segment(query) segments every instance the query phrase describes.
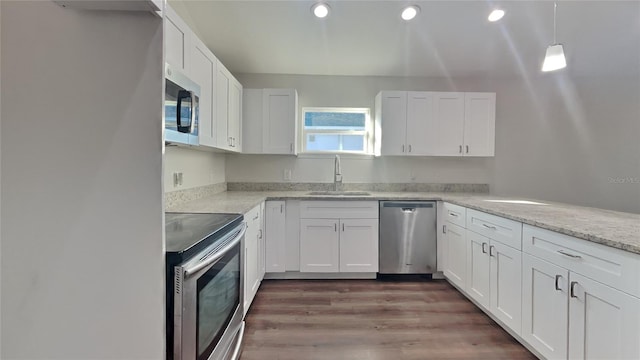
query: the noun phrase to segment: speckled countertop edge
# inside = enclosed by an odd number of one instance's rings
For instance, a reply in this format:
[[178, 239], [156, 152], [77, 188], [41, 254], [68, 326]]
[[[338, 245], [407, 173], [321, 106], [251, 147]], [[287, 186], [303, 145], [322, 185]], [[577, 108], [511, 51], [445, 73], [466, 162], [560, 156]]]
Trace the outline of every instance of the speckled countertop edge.
[[542, 204], [519, 204], [490, 202], [486, 200], [512, 200], [516, 198], [497, 197], [488, 194], [466, 193], [386, 192], [369, 192], [370, 195], [343, 196], [329, 195], [309, 195], [307, 191], [229, 191], [167, 208], [170, 212], [245, 213], [265, 200], [424, 200], [440, 200], [538, 227], [630, 252], [640, 254], [640, 215], [559, 203], [520, 198], [516, 200], [528, 200]]

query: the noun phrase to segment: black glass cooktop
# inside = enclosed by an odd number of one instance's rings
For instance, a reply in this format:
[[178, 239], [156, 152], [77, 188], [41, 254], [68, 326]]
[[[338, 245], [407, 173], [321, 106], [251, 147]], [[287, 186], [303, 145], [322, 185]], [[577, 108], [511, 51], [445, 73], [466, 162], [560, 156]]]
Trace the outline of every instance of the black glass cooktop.
[[166, 249], [166, 254], [179, 254], [196, 252], [212, 243], [217, 239], [223, 236], [230, 230], [236, 227], [243, 219], [242, 214], [215, 214], [193, 213], [165, 213]]

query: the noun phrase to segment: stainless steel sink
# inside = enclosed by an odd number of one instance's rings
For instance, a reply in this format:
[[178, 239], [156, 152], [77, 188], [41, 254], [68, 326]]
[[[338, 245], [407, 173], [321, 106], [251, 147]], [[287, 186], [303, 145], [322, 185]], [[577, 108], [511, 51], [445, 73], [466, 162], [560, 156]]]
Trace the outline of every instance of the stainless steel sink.
[[326, 195], [335, 196], [361, 196], [372, 195], [368, 192], [358, 191], [312, 191], [307, 193], [307, 195], [323, 195], [328, 196]]

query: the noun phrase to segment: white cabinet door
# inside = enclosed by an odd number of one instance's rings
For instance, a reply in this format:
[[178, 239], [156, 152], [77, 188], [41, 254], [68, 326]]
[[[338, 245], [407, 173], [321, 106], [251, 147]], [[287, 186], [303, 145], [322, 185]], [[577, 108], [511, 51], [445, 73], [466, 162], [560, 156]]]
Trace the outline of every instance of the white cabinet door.
[[382, 130], [381, 147], [381, 155], [405, 155], [406, 147], [406, 130], [407, 108], [407, 91], [385, 91], [381, 93], [381, 126]]
[[229, 118], [229, 108], [231, 88], [232, 76], [231, 74], [222, 63], [218, 61], [216, 72], [215, 110], [216, 114], [215, 119], [216, 128], [215, 126], [217, 140], [216, 143], [218, 148], [226, 150], [231, 150], [232, 140], [229, 134], [228, 124]]
[[523, 254], [522, 326], [522, 338], [547, 359], [566, 359], [568, 347], [567, 341], [568, 329], [568, 304], [569, 272], [565, 269], [533, 256], [527, 254]]
[[263, 89], [243, 89], [243, 112], [242, 127], [243, 153], [248, 154], [262, 154], [263, 152], [263, 95]]
[[433, 96], [434, 120], [437, 124], [438, 132], [437, 131], [438, 145], [435, 155], [448, 156], [463, 156], [463, 140], [464, 118], [464, 93], [460, 92], [436, 92]]
[[259, 211], [259, 206], [257, 212], [255, 209], [251, 211], [246, 215], [247, 229], [244, 240], [245, 244], [244, 265], [244, 313], [246, 314], [252, 302], [260, 282], [258, 274], [258, 252], [259, 220], [250, 218], [251, 216], [256, 215]]
[[466, 270], [467, 258], [466, 260], [467, 243], [465, 233], [465, 229], [459, 226], [449, 223], [446, 224], [445, 245], [445, 253], [444, 255], [446, 259], [444, 273], [447, 278], [461, 289], [466, 289]]
[[191, 54], [190, 47], [192, 32], [188, 26], [177, 14], [170, 6], [167, 6], [165, 12], [164, 30], [165, 48], [165, 60], [176, 69], [179, 69], [184, 75], [190, 76], [190, 58]]
[[217, 61], [213, 54], [210, 51], [197, 37], [192, 36], [191, 59], [191, 79], [200, 85], [201, 92], [199, 100], [199, 119], [198, 128], [199, 144], [204, 146], [215, 147], [217, 140], [215, 130], [214, 116], [215, 92], [215, 81]]
[[517, 334], [521, 334], [522, 314], [522, 252], [505, 245], [492, 239], [489, 251], [491, 261], [490, 270], [491, 285], [490, 310], [494, 315]]
[[268, 154], [295, 154], [295, 148], [297, 129], [297, 93], [295, 89], [264, 89], [263, 92], [262, 110], [263, 114], [263, 137], [262, 141], [263, 145], [263, 153]]
[[258, 242], [258, 277], [261, 282], [264, 278], [265, 272], [266, 272], [265, 265], [265, 201], [260, 206], [260, 220]]
[[572, 272], [570, 276], [569, 327], [569, 359], [640, 359], [640, 299], [631, 296], [614, 289], [608, 286]]
[[285, 244], [286, 240], [285, 234], [286, 230], [286, 224], [285, 201], [267, 201], [265, 205], [265, 272], [285, 272], [286, 250]]
[[489, 253], [490, 239], [484, 237], [473, 232], [466, 230], [467, 244], [467, 274], [466, 291], [468, 295], [479, 303], [484, 309], [489, 309], [491, 304], [490, 297], [491, 288], [490, 275], [490, 267], [491, 263]]
[[464, 110], [464, 156], [495, 156], [495, 105], [496, 97], [495, 93], [464, 93], [465, 103]]
[[340, 272], [378, 272], [378, 219], [340, 219], [340, 252], [339, 254], [340, 264], [339, 268]]
[[242, 141], [241, 137], [242, 127], [242, 95], [243, 89], [241, 84], [236, 79], [232, 77], [230, 85], [229, 104], [229, 110], [228, 133], [231, 138], [231, 150], [235, 152], [242, 152]]
[[408, 92], [407, 97], [407, 115], [406, 138], [406, 155], [432, 155], [436, 153], [438, 145], [438, 128], [434, 118], [433, 109], [433, 92]]
[[318, 272], [323, 273], [339, 271], [339, 220], [335, 219], [300, 219], [300, 272]]

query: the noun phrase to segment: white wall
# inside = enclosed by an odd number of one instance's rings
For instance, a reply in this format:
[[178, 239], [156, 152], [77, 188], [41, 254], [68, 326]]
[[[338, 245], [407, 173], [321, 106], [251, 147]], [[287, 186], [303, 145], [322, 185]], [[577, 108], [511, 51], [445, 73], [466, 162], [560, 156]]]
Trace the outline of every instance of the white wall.
[[104, 12], [85, 12], [62, 8], [49, 1], [1, 1], [2, 51], [1, 55], [2, 97], [1, 229], [2, 359], [163, 359], [164, 353], [164, 280], [162, 158], [162, 20], [146, 13]]
[[[256, 74], [237, 74], [245, 88], [279, 87], [298, 89], [300, 106], [334, 106], [373, 107], [375, 94], [381, 90], [489, 91], [497, 93], [496, 138], [496, 154], [495, 158], [479, 159], [382, 157], [375, 159], [344, 159], [344, 182], [428, 182], [489, 183], [492, 193], [509, 196], [521, 196], [640, 213], [640, 78], [570, 78], [570, 71], [556, 73], [528, 75], [522, 78], [460, 79], [284, 75]], [[265, 182], [282, 181], [284, 169], [292, 169], [292, 181], [309, 182], [332, 182], [332, 160], [302, 157], [230, 155], [227, 159], [227, 181]]]
[[546, 200], [631, 212], [640, 213], [640, 78], [570, 78], [561, 72], [550, 76], [538, 76], [527, 83], [523, 81], [511, 81], [498, 84], [498, 100], [496, 134], [496, 154], [491, 171], [493, 178], [491, 189], [495, 194], [525, 196]]
[[[164, 187], [166, 192], [181, 190], [225, 182], [225, 155], [221, 153], [214, 153], [178, 147], [167, 147], [165, 152], [164, 163]], [[174, 186], [173, 177], [174, 172], [183, 172], [183, 181], [182, 185]]]

